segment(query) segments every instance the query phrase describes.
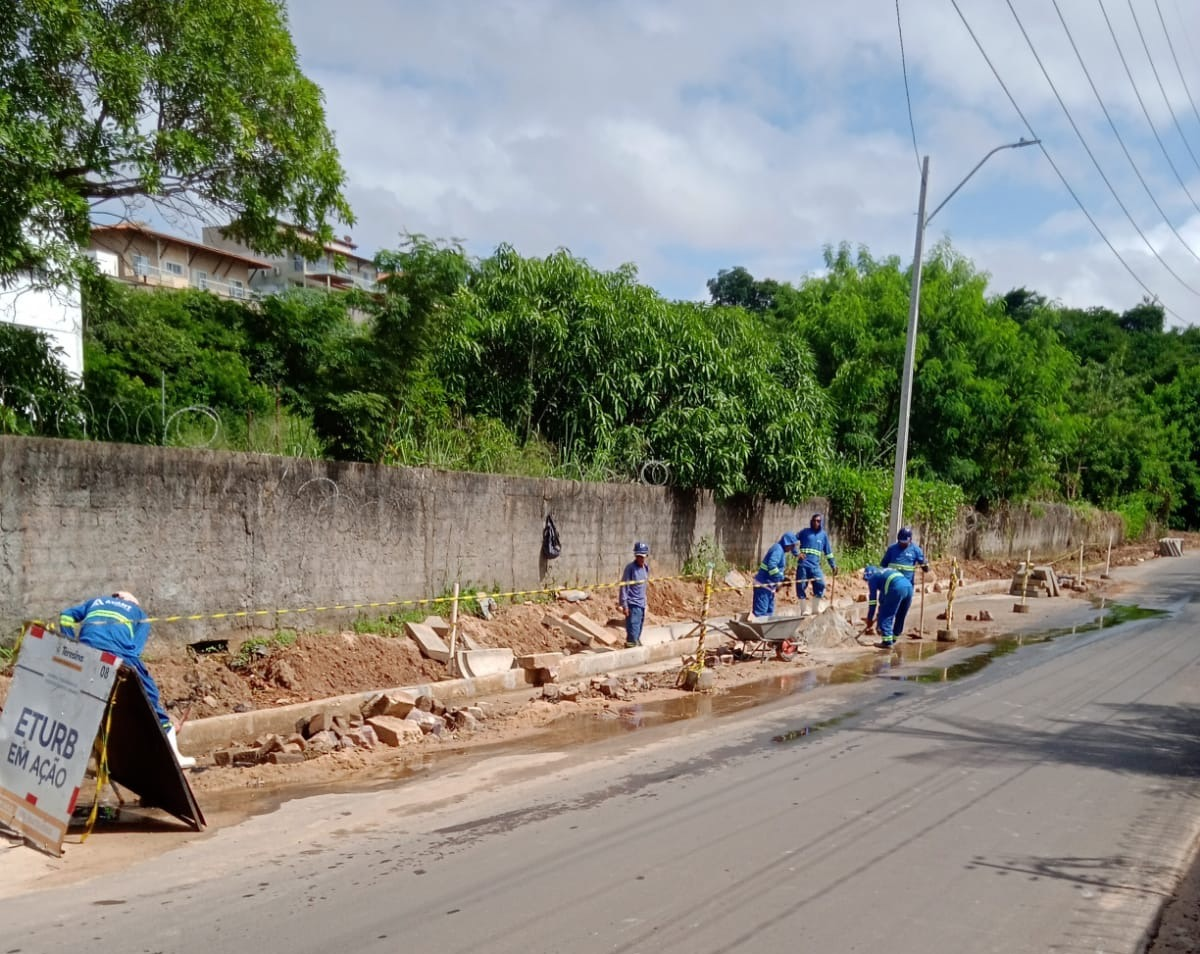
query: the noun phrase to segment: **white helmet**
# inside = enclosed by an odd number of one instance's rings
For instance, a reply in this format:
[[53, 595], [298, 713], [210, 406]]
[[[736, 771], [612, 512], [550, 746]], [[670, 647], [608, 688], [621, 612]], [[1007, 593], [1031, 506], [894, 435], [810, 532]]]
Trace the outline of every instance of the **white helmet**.
[[136, 606], [140, 606], [138, 599], [132, 594], [126, 591], [119, 591], [112, 594], [112, 597], [132, 604]]

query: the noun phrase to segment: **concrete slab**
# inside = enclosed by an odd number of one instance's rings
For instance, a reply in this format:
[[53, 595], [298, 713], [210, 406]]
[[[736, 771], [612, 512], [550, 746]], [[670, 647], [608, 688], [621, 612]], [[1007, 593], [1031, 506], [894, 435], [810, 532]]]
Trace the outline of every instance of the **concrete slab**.
[[528, 669], [551, 668], [556, 668], [567, 655], [563, 652], [545, 652], [523, 655], [516, 659], [518, 666]]
[[568, 620], [578, 628], [590, 635], [592, 639], [607, 646], [614, 647], [625, 642], [624, 632], [598, 623], [579, 612], [568, 615]]
[[382, 744], [394, 747], [398, 746], [409, 740], [419, 740], [424, 733], [417, 722], [394, 716], [376, 716], [366, 721], [373, 729], [378, 739]]
[[430, 615], [425, 618], [421, 624], [435, 630], [433, 631], [444, 640], [449, 638], [450, 626], [449, 622], [439, 615]]
[[584, 646], [591, 646], [593, 642], [592, 634], [588, 631], [580, 628], [569, 620], [556, 617], [548, 614], [543, 620], [544, 624], [559, 629]]
[[644, 627], [641, 636], [641, 642], [643, 646], [656, 646], [668, 643], [673, 642], [675, 638], [670, 626], [661, 625], [655, 626]]
[[448, 662], [450, 657], [449, 648], [444, 641], [432, 627], [421, 623], [407, 622], [406, 627], [408, 633], [417, 643], [423, 655], [438, 662]]
[[456, 657], [458, 670], [465, 678], [475, 678], [498, 674], [512, 669], [515, 657], [512, 649], [488, 649], [457, 652]]

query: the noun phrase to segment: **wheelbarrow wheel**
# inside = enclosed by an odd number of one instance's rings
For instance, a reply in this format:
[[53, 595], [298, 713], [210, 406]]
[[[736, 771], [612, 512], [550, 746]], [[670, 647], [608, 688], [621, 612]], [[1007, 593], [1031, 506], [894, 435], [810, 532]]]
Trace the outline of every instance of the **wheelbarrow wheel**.
[[776, 658], [782, 661], [788, 662], [793, 660], [797, 654], [797, 646], [792, 640], [784, 639], [779, 642], [776, 647]]

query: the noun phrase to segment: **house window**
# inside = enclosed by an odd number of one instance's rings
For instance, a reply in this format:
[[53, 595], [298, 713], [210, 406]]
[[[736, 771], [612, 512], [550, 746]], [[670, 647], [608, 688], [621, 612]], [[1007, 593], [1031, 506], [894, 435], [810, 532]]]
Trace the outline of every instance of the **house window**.
[[184, 268], [182, 264], [175, 262], [167, 261], [163, 263], [163, 271], [166, 273], [178, 276], [184, 276]]
[[208, 290], [208, 273], [202, 270], [192, 269], [192, 282], [195, 287], [201, 290]]
[[239, 280], [230, 280], [229, 285], [229, 291], [230, 297], [240, 299], [245, 297], [244, 283]]
[[293, 257], [293, 271], [298, 272], [304, 272], [304, 260], [302, 256], [296, 253]]
[[150, 264], [148, 256], [140, 254], [134, 254], [132, 258], [134, 274], [138, 276], [147, 276], [150, 272]]

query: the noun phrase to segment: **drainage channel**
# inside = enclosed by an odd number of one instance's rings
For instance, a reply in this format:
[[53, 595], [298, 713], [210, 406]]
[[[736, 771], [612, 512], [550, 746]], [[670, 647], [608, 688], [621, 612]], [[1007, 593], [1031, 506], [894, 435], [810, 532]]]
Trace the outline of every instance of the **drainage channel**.
[[[893, 653], [869, 655], [832, 666], [768, 676], [718, 695], [695, 693], [661, 701], [645, 703], [634, 702], [602, 713], [571, 713], [523, 738], [475, 746], [449, 745], [373, 773], [321, 784], [215, 794], [206, 798], [206, 808], [216, 811], [236, 806], [242, 814], [259, 814], [271, 811], [284, 802], [313, 795], [354, 792], [363, 793], [394, 787], [397, 782], [420, 777], [427, 781], [440, 773], [458, 768], [464, 758], [480, 759], [551, 752], [615, 740], [621, 736], [682, 721], [722, 718], [826, 686], [841, 685], [881, 678], [920, 683], [950, 682], [977, 674], [994, 661], [1023, 647], [1045, 643], [1061, 637], [1112, 628], [1129, 621], [1166, 616], [1166, 612], [1127, 604], [1096, 604], [1101, 614], [1090, 623], [1019, 635], [996, 637], [966, 634], [956, 643], [909, 642], [898, 646]], [[777, 735], [771, 741], [785, 743], [800, 741], [821, 730], [833, 728], [859, 713], [848, 712]], [[956, 651], [952, 662], [937, 667], [935, 657]]]

